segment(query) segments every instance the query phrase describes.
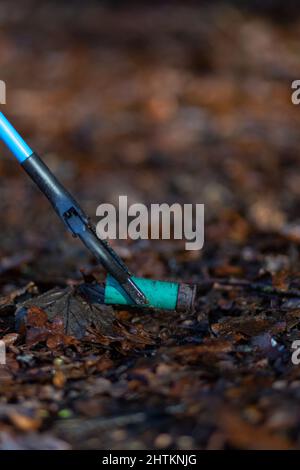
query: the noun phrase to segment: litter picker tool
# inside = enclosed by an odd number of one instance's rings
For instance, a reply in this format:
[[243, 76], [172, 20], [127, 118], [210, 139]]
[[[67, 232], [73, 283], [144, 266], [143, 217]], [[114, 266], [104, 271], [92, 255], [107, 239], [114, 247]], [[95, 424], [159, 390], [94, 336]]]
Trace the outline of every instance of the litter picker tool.
[[107, 242], [102, 240], [97, 237], [95, 229], [87, 216], [76, 201], [57, 179], [48, 167], [42, 160], [27, 144], [7, 119], [0, 111], [0, 137], [11, 151], [26, 172], [48, 199], [59, 217], [73, 236], [78, 237], [94, 256], [104, 267], [130, 298], [134, 305], [147, 306], [148, 302], [145, 296], [136, 283], [127, 267]]

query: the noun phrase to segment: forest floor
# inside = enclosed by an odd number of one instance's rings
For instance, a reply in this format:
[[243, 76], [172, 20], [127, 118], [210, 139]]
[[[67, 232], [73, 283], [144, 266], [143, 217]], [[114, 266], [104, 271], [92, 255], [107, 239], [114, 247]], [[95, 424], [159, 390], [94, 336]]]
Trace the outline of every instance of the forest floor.
[[0, 448], [54, 449], [225, 449], [287, 449], [300, 447], [300, 367], [291, 363], [293, 341], [299, 340], [300, 310], [299, 250], [300, 242], [300, 109], [291, 103], [291, 83], [300, 71], [299, 21], [284, 25], [226, 6], [196, 8], [179, 6], [118, 8], [51, 2], [20, 2], [18, 14], [13, 15], [6, 0], [0, 6], [0, 70], [8, 86], [7, 105], [3, 108], [34, 147], [95, 220], [96, 208], [101, 202], [117, 202], [118, 195], [127, 195], [130, 202], [157, 203], [205, 203], [205, 246], [200, 252], [186, 251], [182, 241], [113, 241], [113, 246], [137, 276], [197, 283], [198, 289], [195, 311], [186, 314], [166, 311], [121, 310], [88, 303], [78, 292], [78, 286], [94, 277], [102, 281], [105, 274], [77, 241], [68, 236], [45, 199], [1, 147], [0, 172], [0, 337], [7, 345], [7, 366], [0, 366]]

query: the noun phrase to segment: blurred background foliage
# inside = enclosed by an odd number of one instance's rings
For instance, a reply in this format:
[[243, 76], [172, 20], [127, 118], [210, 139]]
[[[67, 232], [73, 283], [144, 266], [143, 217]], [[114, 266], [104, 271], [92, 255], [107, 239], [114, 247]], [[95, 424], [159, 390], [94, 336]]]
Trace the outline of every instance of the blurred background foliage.
[[[78, 195], [92, 216], [101, 202], [117, 202], [118, 195], [127, 194], [130, 202], [190, 202], [206, 204], [207, 239], [213, 241], [217, 233], [243, 242], [253, 225], [260, 230], [290, 231], [290, 223], [297, 225], [300, 190], [299, 156], [300, 138], [300, 109], [291, 103], [291, 82], [298, 78], [300, 67], [299, 23], [296, 1], [274, 1], [154, 2], [88, 1], [84, 2], [16, 1], [13, 8], [8, 0], [0, 4], [0, 78], [7, 82], [7, 105], [2, 107], [34, 149], [40, 153], [65, 184]], [[10, 254], [19, 246], [50, 251], [58, 245], [59, 225], [43, 200], [2, 146], [0, 161], [1, 191], [1, 227], [0, 252]], [[80, 249], [68, 239], [68, 246]], [[217, 230], [209, 224], [217, 222]], [[62, 254], [66, 252], [63, 239]]]

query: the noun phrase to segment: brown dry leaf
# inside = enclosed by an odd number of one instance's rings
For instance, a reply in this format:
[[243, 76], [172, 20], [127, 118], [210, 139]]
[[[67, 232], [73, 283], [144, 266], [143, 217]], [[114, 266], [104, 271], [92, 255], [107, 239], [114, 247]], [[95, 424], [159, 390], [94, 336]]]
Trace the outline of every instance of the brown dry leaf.
[[24, 414], [21, 414], [16, 411], [13, 411], [9, 413], [9, 417], [11, 421], [15, 426], [18, 429], [25, 432], [32, 431], [34, 431], [40, 428], [41, 424], [41, 420], [37, 418], [30, 417]]
[[290, 277], [288, 272], [284, 270], [283, 270], [272, 275], [272, 282], [274, 287], [281, 290], [288, 290], [289, 286], [289, 277]]
[[214, 271], [214, 275], [218, 277], [233, 276], [241, 276], [243, 275], [243, 271], [241, 267], [227, 264], [225, 265], [221, 265], [215, 268]]
[[60, 370], [56, 370], [53, 379], [53, 383], [56, 388], [63, 388], [65, 385], [67, 380], [65, 374]]
[[237, 449], [254, 450], [287, 450], [293, 447], [287, 438], [272, 433], [270, 430], [263, 426], [256, 426], [248, 423], [243, 419], [234, 411], [225, 410], [220, 413], [220, 426], [224, 433], [227, 440], [231, 446]]
[[233, 350], [233, 345], [231, 341], [224, 340], [210, 339], [206, 339], [203, 344], [197, 345], [189, 345], [173, 348], [172, 352], [177, 358], [182, 360], [186, 363], [197, 363], [200, 359], [206, 360], [210, 359], [214, 357], [217, 358], [226, 354]]
[[11, 382], [13, 382], [13, 375], [11, 370], [6, 366], [7, 367], [0, 366], [0, 381], [2, 386], [6, 386], [4, 385], [7, 384]]
[[110, 369], [114, 366], [114, 362], [108, 357], [106, 357], [104, 356], [99, 359], [96, 364], [96, 367], [99, 372], [104, 372]]
[[214, 333], [220, 335], [226, 335], [234, 333], [241, 333], [245, 335], [250, 337], [255, 336], [269, 329], [275, 322], [275, 321], [264, 316], [257, 316], [253, 317], [231, 318], [225, 318], [222, 322], [214, 323], [211, 327]]
[[37, 293], [37, 289], [34, 283], [30, 281], [25, 287], [18, 289], [15, 290], [9, 294], [4, 297], [0, 297], [0, 316], [3, 316], [8, 315], [14, 313], [14, 312], [16, 308], [16, 303], [19, 297], [20, 297], [27, 293]]
[[5, 343], [6, 347], [14, 344], [18, 339], [20, 335], [17, 333], [12, 333], [5, 335], [2, 339], [2, 341]]
[[54, 317], [53, 321], [48, 321], [48, 316], [40, 307], [32, 306], [28, 308], [25, 321], [26, 329], [26, 344], [32, 347], [38, 343], [45, 342], [50, 349], [54, 349], [62, 345], [76, 345], [77, 343], [76, 339], [69, 336], [64, 333], [64, 326], [63, 321], [59, 316]]
[[121, 353], [133, 349], [140, 349], [153, 344], [153, 341], [147, 332], [140, 325], [133, 325], [117, 320], [111, 307], [98, 303], [94, 293], [90, 303], [87, 299], [88, 291], [82, 294], [84, 285], [82, 285], [80, 291], [72, 288], [61, 289], [57, 288], [23, 303], [19, 307], [16, 314], [17, 318], [24, 316], [24, 308], [27, 313], [25, 321], [27, 327], [26, 340], [27, 344], [32, 345], [46, 341], [49, 348], [54, 349], [61, 345], [76, 345], [76, 339], [83, 339], [88, 342], [99, 343], [104, 346], [114, 345]]
[[33, 327], [39, 328], [40, 327], [45, 327], [47, 323], [48, 319], [47, 314], [40, 308], [36, 306], [32, 306], [32, 307], [28, 309], [26, 322], [28, 326]]

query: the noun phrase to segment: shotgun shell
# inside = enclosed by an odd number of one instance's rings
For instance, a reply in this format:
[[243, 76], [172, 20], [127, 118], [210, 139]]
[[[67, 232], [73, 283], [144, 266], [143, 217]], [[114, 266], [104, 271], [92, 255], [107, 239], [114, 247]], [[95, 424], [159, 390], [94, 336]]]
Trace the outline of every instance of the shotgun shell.
[[[183, 283], [178, 283], [154, 280], [134, 277], [132, 279], [145, 295], [147, 297], [148, 303], [144, 307], [168, 310], [188, 311], [193, 309], [196, 292], [196, 286], [190, 285]], [[129, 297], [116, 280], [112, 276], [108, 275], [106, 280], [104, 297], [104, 301], [106, 304], [135, 306], [134, 302]]]

